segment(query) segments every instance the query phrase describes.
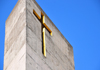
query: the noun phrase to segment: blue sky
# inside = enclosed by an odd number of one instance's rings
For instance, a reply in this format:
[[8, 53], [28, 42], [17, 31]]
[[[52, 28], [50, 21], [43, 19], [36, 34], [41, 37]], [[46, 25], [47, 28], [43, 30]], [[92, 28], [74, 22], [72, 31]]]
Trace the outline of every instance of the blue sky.
[[[74, 52], [75, 70], [100, 70], [100, 0], [36, 0], [40, 6], [41, 6], [44, 11], [49, 17], [61, 32], [64, 36], [70, 43], [73, 47]], [[17, 0], [0, 0], [0, 70], [3, 70], [3, 66], [4, 52], [4, 47], [5, 29], [5, 22], [7, 18], [11, 12], [17, 2]]]

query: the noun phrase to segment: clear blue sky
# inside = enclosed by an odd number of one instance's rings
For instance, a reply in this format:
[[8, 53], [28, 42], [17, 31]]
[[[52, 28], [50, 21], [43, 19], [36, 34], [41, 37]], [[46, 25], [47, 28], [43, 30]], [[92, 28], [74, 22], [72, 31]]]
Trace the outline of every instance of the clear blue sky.
[[[50, 18], [61, 32], [70, 43], [73, 47], [74, 52], [75, 70], [100, 70], [100, 0], [36, 0], [38, 3], [42, 8], [45, 12]], [[3, 66], [4, 52], [4, 47], [5, 29], [5, 22], [7, 18], [11, 12], [17, 2], [17, 0], [0, 0], [0, 70], [3, 70]]]

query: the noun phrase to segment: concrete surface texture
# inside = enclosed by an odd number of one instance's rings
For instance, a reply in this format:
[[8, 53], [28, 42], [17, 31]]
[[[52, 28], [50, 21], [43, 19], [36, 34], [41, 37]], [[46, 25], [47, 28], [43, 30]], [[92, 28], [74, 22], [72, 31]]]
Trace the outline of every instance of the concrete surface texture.
[[[18, 0], [17, 4], [16, 5], [6, 21], [5, 45], [4, 62], [4, 70], [75, 70], [74, 65], [73, 48], [70, 44], [64, 37], [61, 33], [56, 27], [54, 24], [40, 7], [36, 2], [35, 0]], [[45, 17], [45, 21], [48, 27], [52, 30], [53, 35], [52, 37], [46, 29], [45, 35], [46, 45], [46, 56], [45, 58], [42, 52], [42, 25], [41, 23], [33, 13], [33, 8], [41, 18], [41, 13], [42, 11]]]

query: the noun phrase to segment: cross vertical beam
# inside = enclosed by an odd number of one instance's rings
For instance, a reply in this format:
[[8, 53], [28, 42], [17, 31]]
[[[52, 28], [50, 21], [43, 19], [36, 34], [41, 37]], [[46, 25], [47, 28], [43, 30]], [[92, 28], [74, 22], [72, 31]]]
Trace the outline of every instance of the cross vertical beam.
[[37, 14], [35, 10], [33, 8], [33, 13], [42, 24], [43, 29], [42, 27], [42, 32], [43, 36], [42, 34], [43, 38], [43, 54], [46, 58], [46, 49], [45, 36], [45, 29], [47, 29], [52, 37], [52, 32], [49, 27], [45, 24], [45, 17], [43, 13], [41, 11], [41, 17]]
[[43, 27], [43, 53], [46, 58], [46, 46], [45, 43], [46, 45], [45, 40], [45, 27]]
[[41, 17], [42, 25], [42, 29], [43, 33], [42, 31], [43, 36], [42, 34], [43, 38], [42, 36], [43, 40], [43, 53], [46, 58], [46, 49], [45, 36], [45, 28], [43, 24], [44, 22], [45, 24], [45, 18], [43, 13], [41, 11]]

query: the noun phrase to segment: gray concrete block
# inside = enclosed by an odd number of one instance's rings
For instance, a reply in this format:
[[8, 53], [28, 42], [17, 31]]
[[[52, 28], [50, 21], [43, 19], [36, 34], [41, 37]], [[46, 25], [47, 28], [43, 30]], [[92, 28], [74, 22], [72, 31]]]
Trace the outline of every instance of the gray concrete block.
[[[4, 64], [4, 70], [75, 70], [74, 65], [73, 47], [70, 44], [61, 33], [54, 24], [45, 13], [41, 8], [36, 2], [35, 0], [19, 0], [12, 12], [8, 18], [6, 22], [6, 26], [5, 45]], [[41, 11], [44, 14], [45, 18], [45, 22], [48, 27], [52, 30], [53, 35], [52, 37], [46, 28], [45, 34], [46, 46], [46, 54], [47, 56], [45, 58], [42, 52], [43, 51], [42, 48], [43, 48], [42, 43], [42, 24], [33, 13], [33, 8], [41, 18]]]

